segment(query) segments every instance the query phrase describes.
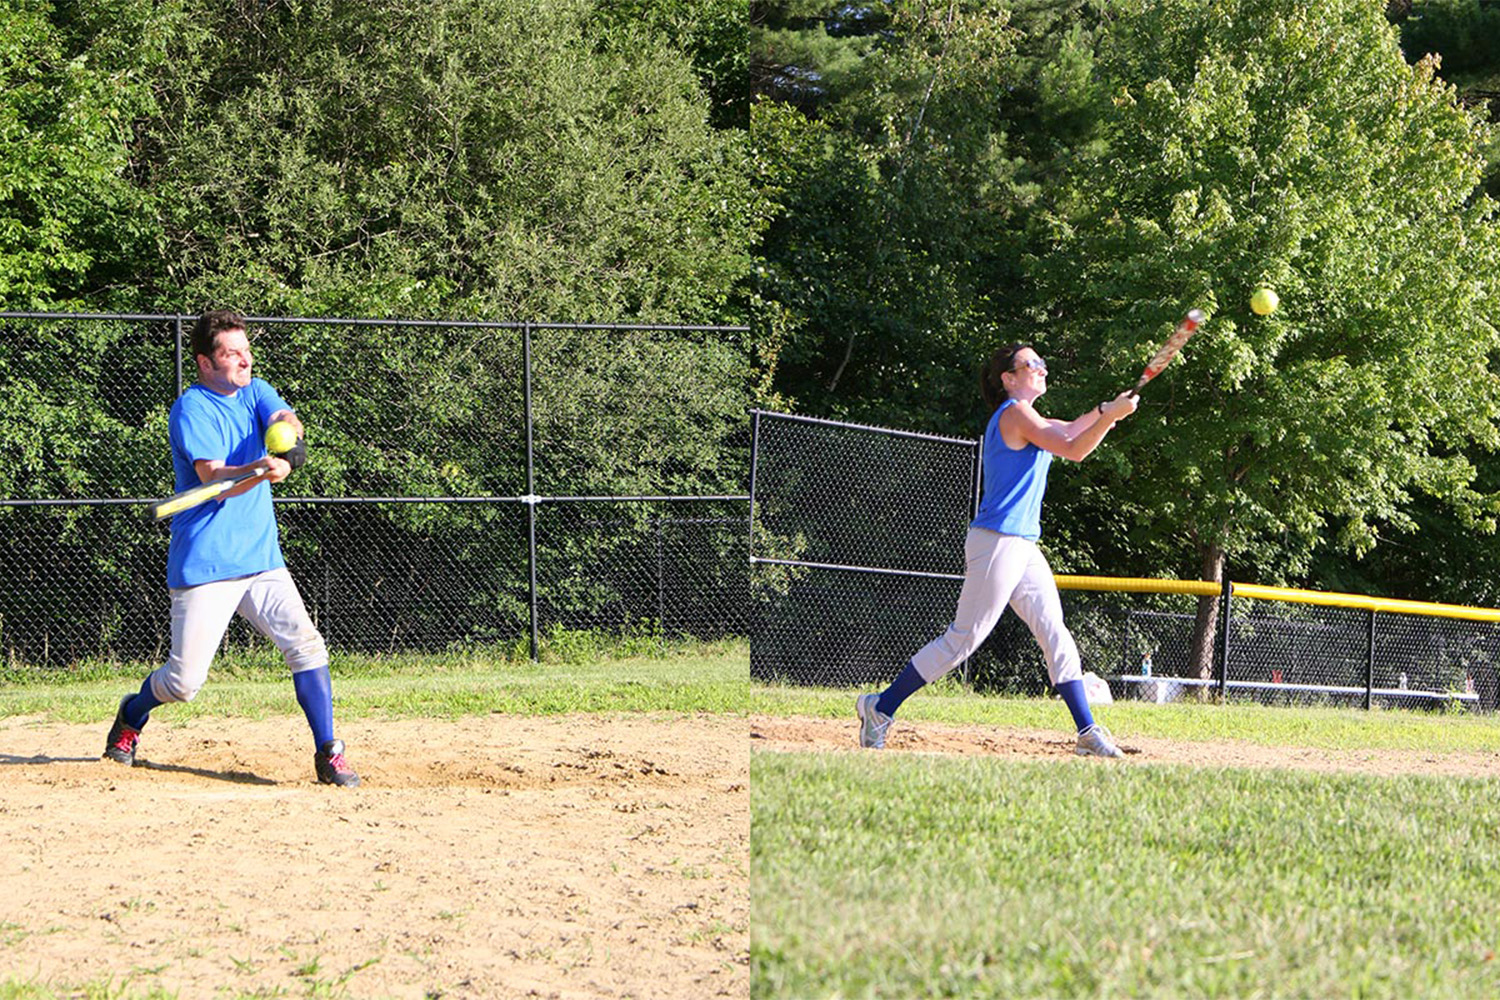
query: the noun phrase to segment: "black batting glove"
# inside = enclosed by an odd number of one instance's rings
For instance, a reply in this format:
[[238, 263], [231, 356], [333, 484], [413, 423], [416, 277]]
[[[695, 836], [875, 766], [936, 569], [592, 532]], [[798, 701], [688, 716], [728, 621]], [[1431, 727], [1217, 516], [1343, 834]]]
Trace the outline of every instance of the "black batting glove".
[[294, 447], [280, 456], [288, 462], [293, 470], [300, 468], [307, 461], [307, 451], [304, 437], [299, 437]]

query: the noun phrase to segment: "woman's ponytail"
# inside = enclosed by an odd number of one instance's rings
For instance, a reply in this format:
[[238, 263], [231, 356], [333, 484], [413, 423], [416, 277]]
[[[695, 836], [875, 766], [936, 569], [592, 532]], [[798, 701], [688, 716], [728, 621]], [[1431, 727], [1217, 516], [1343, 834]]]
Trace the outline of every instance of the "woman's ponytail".
[[1008, 399], [1008, 393], [1004, 386], [1002, 377], [1004, 373], [1013, 369], [1015, 365], [1015, 356], [1021, 351], [1031, 346], [1023, 343], [1013, 343], [997, 350], [981, 371], [981, 394], [991, 416]]

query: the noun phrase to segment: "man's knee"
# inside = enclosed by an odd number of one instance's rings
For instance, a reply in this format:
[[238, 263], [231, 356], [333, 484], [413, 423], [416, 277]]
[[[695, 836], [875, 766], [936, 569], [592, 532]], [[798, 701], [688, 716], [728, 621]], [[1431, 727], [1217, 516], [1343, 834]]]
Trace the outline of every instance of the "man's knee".
[[296, 673], [326, 665], [329, 661], [326, 644], [320, 633], [314, 628], [309, 628], [306, 632], [290, 639], [281, 648], [286, 661], [292, 673]]
[[180, 670], [173, 669], [169, 666], [153, 673], [151, 679], [152, 694], [161, 702], [191, 702], [203, 687], [205, 677], [192, 675]]

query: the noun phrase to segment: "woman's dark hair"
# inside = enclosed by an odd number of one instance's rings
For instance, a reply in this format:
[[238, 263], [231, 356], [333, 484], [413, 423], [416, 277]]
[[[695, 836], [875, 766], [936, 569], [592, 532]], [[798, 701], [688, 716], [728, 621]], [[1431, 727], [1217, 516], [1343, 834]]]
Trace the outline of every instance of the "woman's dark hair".
[[231, 330], [245, 330], [245, 319], [239, 314], [229, 310], [213, 310], [200, 315], [190, 335], [190, 348], [194, 356], [203, 355], [212, 358], [219, 333]]
[[981, 372], [981, 393], [991, 416], [1009, 397], [1002, 380], [1002, 374], [1015, 368], [1015, 357], [1020, 351], [1033, 347], [1025, 343], [1013, 343], [997, 349]]

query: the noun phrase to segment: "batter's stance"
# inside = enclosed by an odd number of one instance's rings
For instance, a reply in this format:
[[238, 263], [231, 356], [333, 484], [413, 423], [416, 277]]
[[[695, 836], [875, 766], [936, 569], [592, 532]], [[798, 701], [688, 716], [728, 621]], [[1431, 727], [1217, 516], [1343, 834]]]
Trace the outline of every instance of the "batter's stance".
[[251, 376], [253, 360], [242, 316], [217, 310], [200, 316], [191, 334], [191, 347], [200, 377], [170, 408], [169, 429], [177, 491], [265, 467], [267, 474], [236, 486], [217, 499], [177, 514], [172, 519], [167, 571], [171, 600], [171, 652], [165, 665], [148, 675], [137, 694], [124, 696], [108, 735], [104, 758], [133, 766], [139, 737], [151, 711], [162, 703], [191, 701], [203, 686], [214, 654], [236, 611], [279, 647], [291, 669], [295, 692], [313, 733], [315, 774], [321, 783], [356, 786], [359, 778], [345, 759], [343, 742], [334, 737], [331, 685], [325, 641], [310, 619], [280, 550], [269, 483], [279, 482], [292, 472], [293, 462], [265, 453], [265, 428], [280, 419], [292, 423], [300, 445], [288, 456], [301, 465], [303, 426], [288, 405], [266, 381]]
[[954, 621], [942, 636], [923, 647], [884, 693], [860, 695], [856, 701], [861, 747], [882, 748], [897, 709], [914, 691], [946, 674], [981, 646], [1008, 604], [1024, 620], [1044, 652], [1050, 679], [1071, 712], [1078, 731], [1077, 754], [1122, 757], [1108, 732], [1093, 720], [1086, 698], [1078, 649], [1064, 622], [1059, 594], [1053, 575], [1036, 542], [1040, 535], [1040, 513], [1047, 473], [1054, 455], [1080, 462], [1097, 447], [1114, 423], [1134, 412], [1139, 401], [1128, 391], [1071, 421], [1049, 420], [1038, 415], [1033, 403], [1046, 392], [1047, 366], [1031, 346], [1016, 344], [998, 350], [980, 375], [983, 396], [991, 411], [983, 442], [983, 491], [979, 512], [968, 531], [965, 548], [966, 572]]

